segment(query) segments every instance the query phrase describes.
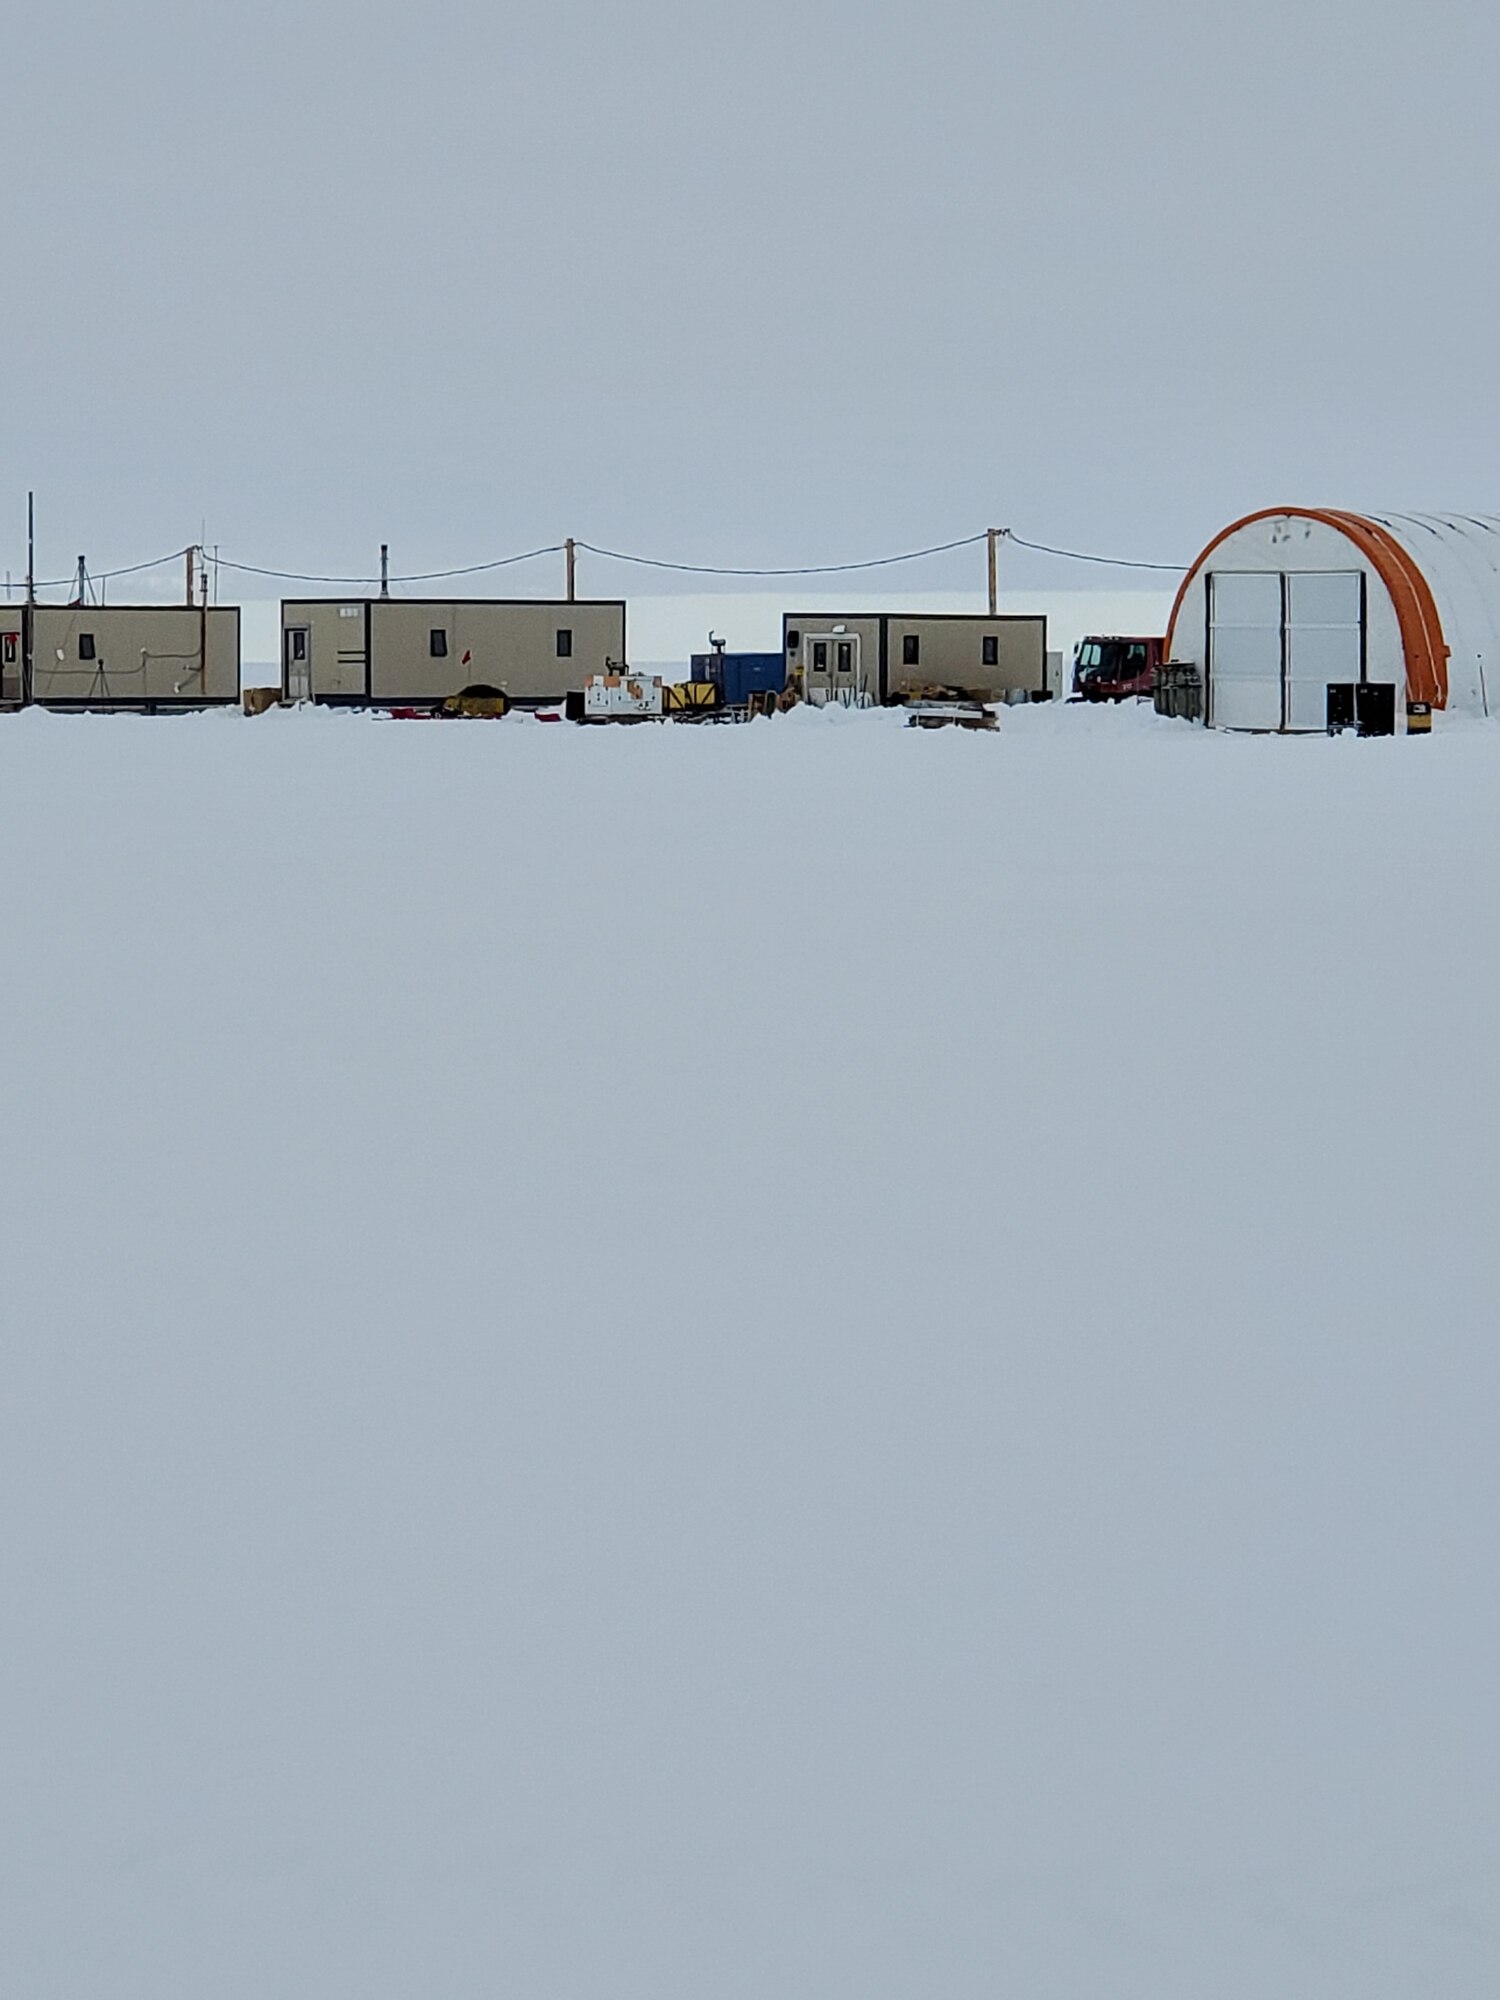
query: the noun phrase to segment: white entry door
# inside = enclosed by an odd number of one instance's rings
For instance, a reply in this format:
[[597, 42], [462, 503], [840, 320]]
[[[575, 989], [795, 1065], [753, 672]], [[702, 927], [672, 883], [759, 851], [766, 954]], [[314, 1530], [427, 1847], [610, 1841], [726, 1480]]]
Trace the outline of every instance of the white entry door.
[[1327, 726], [1328, 684], [1357, 684], [1362, 680], [1364, 663], [1364, 577], [1358, 572], [1288, 574], [1286, 599], [1287, 727], [1293, 729], [1322, 729]]
[[1283, 579], [1279, 573], [1211, 572], [1207, 580], [1209, 612], [1208, 676], [1208, 721], [1215, 727], [1273, 731], [1283, 726]]
[[24, 658], [23, 635], [19, 614], [11, 610], [8, 616], [0, 618], [0, 700], [7, 702], [20, 702], [24, 697]]
[[294, 701], [310, 700], [312, 695], [311, 664], [311, 632], [308, 626], [288, 626], [284, 634], [284, 687], [287, 698]]

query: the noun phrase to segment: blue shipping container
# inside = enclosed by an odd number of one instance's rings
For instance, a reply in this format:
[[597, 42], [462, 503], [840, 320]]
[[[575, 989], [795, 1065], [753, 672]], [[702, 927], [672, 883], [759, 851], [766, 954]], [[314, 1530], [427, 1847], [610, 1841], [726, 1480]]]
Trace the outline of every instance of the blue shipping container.
[[745, 706], [752, 692], [769, 691], [780, 694], [786, 685], [786, 662], [783, 653], [726, 653], [720, 654], [698, 654], [691, 657], [691, 678], [696, 681], [715, 681], [721, 688], [724, 705], [732, 707]]

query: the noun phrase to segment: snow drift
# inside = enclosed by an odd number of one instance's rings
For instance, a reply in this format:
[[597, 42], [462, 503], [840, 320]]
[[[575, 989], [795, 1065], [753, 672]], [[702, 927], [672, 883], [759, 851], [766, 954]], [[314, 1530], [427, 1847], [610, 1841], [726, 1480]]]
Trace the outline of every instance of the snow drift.
[[522, 724], [401, 726], [322, 716], [0, 723], [4, 1393], [0, 1445], [5, 1617], [0, 1925], [10, 1989], [52, 2000], [405, 2000], [405, 1995], [824, 2000], [1489, 1996], [1500, 1973], [1494, 1612], [1500, 735], [1455, 727], [1424, 744], [1229, 740], [1125, 715], [1009, 714], [998, 738], [903, 733], [880, 718], [595, 733]]

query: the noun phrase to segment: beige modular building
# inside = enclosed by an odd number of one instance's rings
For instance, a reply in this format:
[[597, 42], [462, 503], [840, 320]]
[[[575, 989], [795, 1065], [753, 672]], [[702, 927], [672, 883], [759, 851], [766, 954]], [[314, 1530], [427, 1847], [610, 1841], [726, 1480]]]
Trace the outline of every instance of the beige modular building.
[[783, 616], [783, 641], [789, 678], [800, 673], [803, 693], [810, 702], [889, 703], [931, 688], [958, 691], [991, 702], [1019, 696], [1040, 700], [1059, 691], [1049, 683], [1045, 617], [956, 614], [790, 613]]
[[626, 660], [626, 608], [623, 601], [479, 600], [374, 598], [282, 601], [282, 691], [286, 699], [354, 706], [432, 706], [472, 686], [497, 687], [515, 702], [553, 702], [582, 689], [587, 675], [619, 670]]
[[32, 702], [53, 708], [175, 710], [238, 702], [240, 690], [240, 608], [175, 605], [60, 605], [0, 603], [0, 701], [9, 707]]

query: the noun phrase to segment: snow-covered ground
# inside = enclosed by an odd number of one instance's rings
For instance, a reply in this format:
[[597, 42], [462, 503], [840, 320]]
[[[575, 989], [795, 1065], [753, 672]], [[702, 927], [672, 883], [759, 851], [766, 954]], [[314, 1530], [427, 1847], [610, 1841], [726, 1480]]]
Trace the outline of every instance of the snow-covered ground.
[[903, 732], [887, 718], [792, 716], [739, 729], [584, 731], [532, 723], [398, 725], [332, 716], [0, 722], [3, 1401], [0, 1405], [0, 1985], [23, 2000], [1250, 2000], [1488, 2000], [1500, 1980], [1500, 1664], [1494, 1595], [1500, 1214], [1500, 730], [1452, 728], [1425, 742], [1227, 740], [1130, 714], [1012, 711], [997, 737]]

